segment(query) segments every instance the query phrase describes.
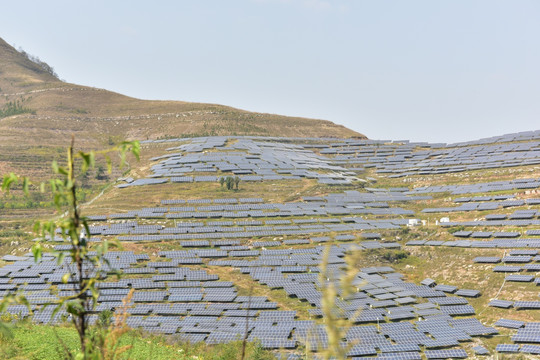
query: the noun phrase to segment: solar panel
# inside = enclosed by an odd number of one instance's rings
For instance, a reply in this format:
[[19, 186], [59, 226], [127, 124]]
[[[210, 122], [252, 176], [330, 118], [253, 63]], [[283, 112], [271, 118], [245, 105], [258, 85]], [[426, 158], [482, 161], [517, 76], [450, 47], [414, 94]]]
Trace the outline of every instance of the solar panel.
[[521, 347], [520, 352], [529, 354], [540, 355], [540, 346], [537, 345], [525, 344]]
[[519, 345], [517, 344], [497, 344], [496, 346], [496, 350], [497, 352], [512, 353], [517, 353], [519, 349]]
[[488, 355], [489, 353], [489, 351], [485, 348], [482, 346], [475, 346], [471, 349], [476, 353], [474, 354], [481, 355]]
[[513, 329], [518, 329], [524, 326], [525, 323], [522, 321], [506, 319], [499, 319], [494, 325], [496, 326], [508, 328]]
[[515, 309], [540, 309], [540, 301], [515, 301], [513, 305]]
[[[389, 360], [418, 360], [422, 359], [421, 354], [416, 352], [404, 352], [402, 353], [382, 354], [377, 356], [376, 359]], [[361, 358], [364, 359], [370, 359], [368, 358]]]
[[473, 259], [473, 262], [478, 263], [498, 263], [502, 260], [501, 259], [500, 257], [477, 257]]
[[458, 358], [467, 358], [468, 356], [465, 350], [461, 349], [451, 349], [447, 350], [426, 350], [424, 353], [427, 359], [437, 359]]
[[518, 272], [522, 270], [522, 267], [520, 266], [497, 266], [493, 268], [494, 273], [495, 272]]
[[457, 287], [449, 285], [444, 285], [440, 284], [435, 286], [434, 289], [437, 290], [449, 293], [454, 293], [457, 289]]
[[506, 281], [521, 282], [531, 282], [534, 280], [534, 276], [530, 275], [508, 275], [505, 279]]
[[481, 292], [477, 290], [461, 289], [457, 291], [456, 290], [455, 295], [467, 297], [478, 297], [482, 294], [479, 293]]

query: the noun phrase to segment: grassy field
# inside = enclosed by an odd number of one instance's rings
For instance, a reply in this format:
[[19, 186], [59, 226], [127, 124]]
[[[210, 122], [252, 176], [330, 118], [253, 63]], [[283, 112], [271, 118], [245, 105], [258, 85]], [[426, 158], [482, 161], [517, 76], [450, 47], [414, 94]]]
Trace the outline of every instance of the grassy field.
[[[192, 344], [179, 342], [172, 339], [134, 331], [130, 331], [122, 336], [119, 343], [120, 347], [130, 347], [114, 359], [146, 360], [150, 359], [157, 360], [168, 360], [172, 359], [185, 360], [236, 360], [241, 351], [242, 341], [232, 342], [224, 345], [208, 346], [204, 344]], [[34, 325], [24, 322], [15, 325], [12, 331], [13, 338], [0, 337], [0, 359], [31, 360], [55, 360], [63, 358], [65, 354], [64, 346], [71, 351], [76, 351], [78, 347], [78, 336], [74, 329], [68, 326], [56, 326]], [[273, 353], [263, 350], [257, 343], [247, 343], [246, 359], [257, 360], [266, 360], [275, 359]]]

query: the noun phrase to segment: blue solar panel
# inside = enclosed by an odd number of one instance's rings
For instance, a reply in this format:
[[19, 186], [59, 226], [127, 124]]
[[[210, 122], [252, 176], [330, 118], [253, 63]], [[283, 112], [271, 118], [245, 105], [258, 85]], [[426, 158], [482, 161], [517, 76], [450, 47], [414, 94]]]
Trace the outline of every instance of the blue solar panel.
[[424, 353], [427, 359], [438, 359], [459, 358], [467, 358], [468, 356], [465, 350], [461, 349], [451, 349], [447, 350], [426, 350]]
[[519, 349], [519, 345], [517, 344], [497, 344], [496, 349], [497, 352], [512, 353], [517, 353]]

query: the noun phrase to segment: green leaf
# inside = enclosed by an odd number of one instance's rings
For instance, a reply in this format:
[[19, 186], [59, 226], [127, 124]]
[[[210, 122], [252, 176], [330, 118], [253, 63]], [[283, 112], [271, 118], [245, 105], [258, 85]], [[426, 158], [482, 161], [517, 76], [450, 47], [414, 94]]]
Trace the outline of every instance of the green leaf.
[[138, 141], [132, 141], [131, 144], [131, 152], [135, 157], [138, 160], [136, 161], [140, 161], [140, 142]]
[[24, 177], [23, 180], [23, 190], [24, 194], [28, 196], [29, 194], [29, 181], [27, 177]]
[[[55, 238], [56, 229], [56, 225], [54, 221], [47, 221], [49, 222], [45, 222], [42, 226], [43, 236], [44, 237], [47, 235], [49, 235], [51, 240]], [[62, 235], [63, 236], [64, 236], [64, 232], [62, 228], [61, 227]]]
[[9, 173], [9, 174], [4, 175], [2, 186], [2, 190], [8, 193], [12, 184], [15, 183], [15, 185], [18, 181], [18, 177], [13, 173]]
[[61, 210], [63, 196], [59, 193], [55, 193], [53, 197], [53, 201], [58, 210]]
[[55, 172], [56, 173], [63, 175], [68, 176], [68, 170], [63, 167], [56, 165]]
[[74, 185], [74, 183], [71, 179], [67, 179], [66, 184], [66, 188], [68, 191], [72, 189]]
[[105, 155], [105, 158], [107, 166], [107, 170], [109, 174], [112, 173], [112, 163], [111, 158], [107, 155]]
[[77, 316], [80, 314], [81, 314], [81, 310], [84, 310], [82, 306], [78, 300], [72, 300], [74, 301], [69, 301], [66, 305], [66, 311], [71, 314]]
[[34, 260], [36, 263], [40, 261], [42, 257], [42, 246], [40, 242], [36, 242], [32, 247], [32, 251], [34, 258]]
[[92, 285], [90, 288], [92, 295], [92, 297], [94, 301], [93, 303], [96, 304], [99, 297], [99, 291]]
[[58, 255], [57, 260], [57, 264], [60, 265], [62, 264], [65, 258], [66, 254], [65, 252], [60, 252]]
[[120, 152], [121, 163], [120, 164], [120, 168], [123, 168], [124, 164], [125, 166], [126, 160], [126, 151], [123, 147]]
[[51, 187], [51, 191], [54, 195], [57, 191], [56, 181], [53, 179], [52, 178], [49, 182]]
[[94, 165], [94, 154], [93, 152], [87, 153], [81, 151], [77, 154], [82, 158], [83, 162], [81, 169], [82, 173], [86, 173], [88, 169], [93, 167]]
[[81, 221], [85, 230], [87, 240], [89, 240], [91, 236], [89, 227], [86, 218], [82, 218], [82, 220]]
[[34, 226], [33, 224], [33, 229], [34, 233], [38, 234], [39, 236], [40, 234], [41, 225], [40, 221], [35, 221]]
[[95, 165], [95, 154], [92, 150], [89, 154], [89, 158], [90, 160], [89, 165], [92, 169]]
[[62, 283], [67, 284], [71, 275], [70, 273], [66, 273], [62, 276], [61, 281], [62, 279]]
[[79, 239], [80, 241], [79, 235], [74, 227], [71, 226], [69, 230], [69, 235], [71, 239], [71, 241], [76, 247], [79, 243]]

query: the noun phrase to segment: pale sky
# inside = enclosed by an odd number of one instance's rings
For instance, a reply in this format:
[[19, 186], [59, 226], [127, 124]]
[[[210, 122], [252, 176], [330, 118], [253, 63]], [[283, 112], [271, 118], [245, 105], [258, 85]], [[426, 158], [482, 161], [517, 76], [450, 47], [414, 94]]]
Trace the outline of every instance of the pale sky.
[[326, 119], [346, 126], [375, 139], [405, 139], [434, 142], [457, 142], [514, 132], [540, 129], [540, 1], [532, 0], [423, 0], [248, 0], [106, 1], [10, 0], [0, 2], [0, 37], [49, 63], [64, 81], [107, 89], [142, 99], [161, 99], [216, 103], [253, 111]]

